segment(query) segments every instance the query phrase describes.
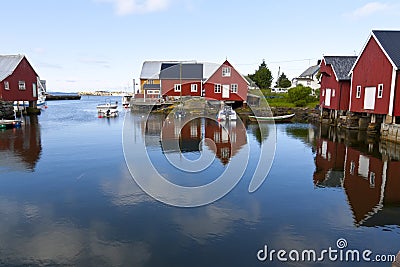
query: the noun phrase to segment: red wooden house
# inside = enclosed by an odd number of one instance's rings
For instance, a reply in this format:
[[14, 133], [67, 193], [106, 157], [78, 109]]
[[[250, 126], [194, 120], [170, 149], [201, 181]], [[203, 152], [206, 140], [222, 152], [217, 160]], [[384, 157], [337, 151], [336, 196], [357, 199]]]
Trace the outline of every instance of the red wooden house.
[[204, 64], [196, 63], [162, 63], [159, 77], [160, 81], [161, 92], [162, 96], [167, 96], [176, 98], [182, 96], [202, 96], [203, 65]]
[[39, 79], [38, 75], [24, 55], [4, 55], [0, 57], [0, 99], [7, 101], [29, 101], [31, 106], [35, 104], [38, 97], [38, 89], [37, 87]]
[[227, 59], [212, 75], [205, 80], [204, 84], [205, 96], [207, 99], [229, 101], [236, 101], [241, 102], [246, 101], [249, 83], [231, 64]]
[[350, 70], [357, 58], [356, 56], [324, 56], [320, 66], [321, 77], [320, 100], [320, 106], [324, 109], [335, 111], [334, 117], [337, 118], [337, 110], [342, 115], [349, 109], [350, 87], [351, 78], [349, 75]]
[[374, 122], [378, 116], [383, 120], [387, 116], [387, 122], [394, 122], [392, 118], [400, 115], [400, 86], [399, 79], [400, 55], [399, 51], [400, 43], [400, 31], [381, 31], [373, 30], [357, 60], [351, 70], [352, 77], [352, 81], [349, 110], [352, 112], [367, 114], [371, 114], [371, 122]]

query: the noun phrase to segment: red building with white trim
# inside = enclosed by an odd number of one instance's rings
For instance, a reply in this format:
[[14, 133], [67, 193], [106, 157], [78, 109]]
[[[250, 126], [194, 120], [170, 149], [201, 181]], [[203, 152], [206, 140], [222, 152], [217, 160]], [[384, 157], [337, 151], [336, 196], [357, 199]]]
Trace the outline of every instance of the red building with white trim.
[[378, 31], [374, 30], [370, 35], [351, 71], [352, 75], [349, 110], [353, 112], [366, 114], [371, 117], [371, 122], [374, 122], [376, 118], [386, 119], [386, 122], [394, 122], [393, 117], [400, 116], [400, 88], [399, 79], [400, 55], [399, 51], [400, 43], [400, 31]]
[[[347, 111], [349, 107], [350, 85], [351, 78], [349, 75], [350, 70], [357, 58], [356, 56], [324, 56], [321, 62], [320, 67], [321, 78], [320, 99], [320, 106], [325, 109], [329, 110], [338, 111], [343, 115]], [[337, 114], [334, 115], [337, 117]]]
[[33, 106], [38, 98], [38, 85], [39, 79], [38, 75], [24, 55], [4, 55], [0, 57], [0, 99], [7, 101], [29, 101]]
[[205, 96], [207, 99], [229, 101], [246, 101], [249, 83], [232, 65], [227, 59], [204, 83]]

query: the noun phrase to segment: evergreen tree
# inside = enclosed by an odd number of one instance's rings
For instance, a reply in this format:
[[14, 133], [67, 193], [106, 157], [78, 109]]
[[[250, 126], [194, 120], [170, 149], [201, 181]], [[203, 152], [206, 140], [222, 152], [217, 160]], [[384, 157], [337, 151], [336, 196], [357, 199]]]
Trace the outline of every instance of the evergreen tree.
[[286, 76], [283, 72], [282, 73], [278, 79], [276, 86], [276, 87], [281, 88], [287, 88], [291, 86], [291, 82]]
[[265, 60], [263, 60], [258, 69], [254, 74], [250, 74], [248, 75], [257, 85], [260, 89], [269, 89], [271, 86], [273, 79], [271, 72], [268, 68], [265, 62]]

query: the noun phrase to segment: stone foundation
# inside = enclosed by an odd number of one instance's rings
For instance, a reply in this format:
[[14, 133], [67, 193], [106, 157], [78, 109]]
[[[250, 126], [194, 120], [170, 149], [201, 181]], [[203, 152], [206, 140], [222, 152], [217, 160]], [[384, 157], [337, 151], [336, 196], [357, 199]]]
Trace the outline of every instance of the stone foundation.
[[4, 101], [0, 100], [0, 119], [14, 119], [14, 111], [13, 102], [9, 101]]

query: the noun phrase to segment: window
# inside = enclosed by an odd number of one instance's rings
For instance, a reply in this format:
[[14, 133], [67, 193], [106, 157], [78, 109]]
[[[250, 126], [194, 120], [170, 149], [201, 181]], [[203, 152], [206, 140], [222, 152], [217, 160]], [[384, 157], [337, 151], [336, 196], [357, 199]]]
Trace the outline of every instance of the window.
[[307, 81], [307, 86], [311, 86], [311, 81]]
[[231, 68], [229, 67], [223, 67], [222, 70], [222, 77], [230, 77], [231, 75]]
[[175, 84], [174, 87], [174, 92], [181, 92], [181, 84]]
[[4, 89], [6, 90], [10, 90], [9, 86], [9, 82], [8, 81], [4, 81]]
[[335, 89], [332, 89], [332, 97], [335, 97]]
[[19, 90], [26, 90], [25, 81], [19, 81], [18, 86], [19, 84]]
[[237, 93], [238, 91], [238, 84], [231, 84], [231, 92], [233, 93]]
[[191, 92], [197, 92], [197, 84], [191, 84]]
[[323, 88], [321, 91], [323, 98], [325, 95], [325, 90]]
[[370, 184], [370, 188], [375, 188], [375, 174], [374, 172], [370, 172], [370, 178], [369, 180]]
[[360, 85], [356, 87], [356, 98], [361, 98], [361, 86]]
[[147, 79], [147, 84], [154, 84], [154, 80], [150, 79], [148, 81]]
[[383, 96], [383, 84], [379, 84], [378, 87], [378, 93], [377, 98], [382, 98]]
[[215, 84], [214, 87], [214, 93], [221, 93], [221, 84]]

